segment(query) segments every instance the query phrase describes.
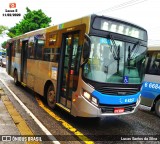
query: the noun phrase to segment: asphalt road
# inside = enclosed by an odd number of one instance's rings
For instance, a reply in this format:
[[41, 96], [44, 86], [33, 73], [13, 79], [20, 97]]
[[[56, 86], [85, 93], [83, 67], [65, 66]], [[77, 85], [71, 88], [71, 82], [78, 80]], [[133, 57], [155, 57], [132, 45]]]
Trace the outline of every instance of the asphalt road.
[[[80, 132], [82, 134], [86, 137], [98, 144], [111, 143], [151, 143], [160, 144], [160, 141], [154, 141], [159, 135], [160, 140], [160, 118], [153, 113], [141, 108], [135, 113], [130, 115], [116, 116], [111, 116], [100, 118], [76, 118], [70, 115], [64, 111], [58, 108], [51, 111], [48, 107], [47, 109], [52, 112], [49, 113], [47, 112], [40, 106], [36, 99], [39, 96], [32, 91], [25, 88], [21, 86], [15, 86], [11, 77], [7, 75], [4, 68], [0, 68], [0, 78], [4, 80], [12, 91], [16, 94], [19, 98], [32, 112], [55, 137], [62, 143], [86, 143], [89, 141], [83, 141], [77, 136], [76, 132]], [[23, 109], [12, 96], [2, 84], [1, 86], [6, 92], [8, 96], [14, 104], [27, 123], [31, 128], [34, 133], [38, 135], [44, 135], [43, 131], [39, 127], [32, 119]], [[141, 138], [145, 137], [154, 140], [152, 141], [141, 141]], [[58, 118], [57, 119], [51, 116], [53, 112]], [[69, 128], [70, 126], [65, 126], [68, 124], [72, 126], [72, 128]], [[113, 141], [118, 139], [121, 139], [121, 141]], [[40, 97], [41, 101], [44, 100]], [[132, 141], [126, 141], [130, 140], [131, 137]], [[74, 128], [77, 131], [73, 131]]]

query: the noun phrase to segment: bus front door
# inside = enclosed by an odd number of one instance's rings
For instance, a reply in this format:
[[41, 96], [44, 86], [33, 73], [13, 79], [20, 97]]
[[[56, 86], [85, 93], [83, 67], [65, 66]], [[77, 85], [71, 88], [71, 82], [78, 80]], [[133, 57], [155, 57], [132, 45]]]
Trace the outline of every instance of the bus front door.
[[61, 60], [59, 68], [59, 76], [57, 77], [60, 77], [59, 84], [59, 102], [64, 106], [70, 109], [71, 109], [71, 105], [72, 95], [73, 91], [75, 91], [77, 87], [78, 83], [78, 72], [79, 70], [77, 66], [78, 66], [78, 60], [80, 60], [80, 53], [81, 49], [79, 46], [79, 32], [75, 32], [73, 33], [65, 34], [63, 35], [62, 46]]
[[26, 41], [22, 41], [22, 45], [21, 58], [21, 79], [22, 85], [23, 83], [26, 84], [26, 73], [27, 59], [27, 52], [28, 44], [28, 40], [24, 40]]

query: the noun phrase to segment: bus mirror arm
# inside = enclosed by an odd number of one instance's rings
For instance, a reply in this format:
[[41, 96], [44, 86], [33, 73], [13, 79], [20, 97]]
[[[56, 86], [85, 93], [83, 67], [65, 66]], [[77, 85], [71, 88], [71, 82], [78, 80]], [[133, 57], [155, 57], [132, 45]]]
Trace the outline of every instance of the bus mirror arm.
[[91, 42], [90, 37], [86, 34], [85, 33], [85, 38], [83, 48], [83, 57], [84, 61], [89, 58], [90, 50], [91, 46]]
[[88, 61], [88, 59], [85, 59], [83, 63], [82, 62], [81, 67], [83, 67]]

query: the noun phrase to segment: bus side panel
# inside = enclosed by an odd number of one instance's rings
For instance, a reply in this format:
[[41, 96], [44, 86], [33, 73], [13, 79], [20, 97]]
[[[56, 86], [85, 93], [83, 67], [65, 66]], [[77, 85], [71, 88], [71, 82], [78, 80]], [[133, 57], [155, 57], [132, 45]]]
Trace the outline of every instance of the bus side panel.
[[[51, 80], [52, 81], [54, 85], [55, 88], [56, 86], [56, 80], [55, 82], [52, 80], [51, 79], [51, 72], [52, 66], [55, 66], [55, 64], [51, 62], [36, 60], [32, 59], [28, 59], [27, 62], [27, 86], [29, 87], [39, 94], [43, 96], [44, 89], [45, 83], [48, 81], [46, 80]], [[57, 68], [57, 65], [56, 66]]]
[[18, 75], [18, 81], [20, 81], [20, 77], [21, 63], [21, 57], [19, 56], [15, 57], [13, 57], [12, 61], [13, 59], [12, 68], [12, 74], [11, 72], [12, 76], [13, 78], [14, 76], [14, 71], [16, 68]]
[[146, 81], [143, 83], [143, 86], [141, 92], [141, 104], [146, 106], [151, 107], [153, 106], [153, 103], [156, 98], [160, 93], [160, 84], [158, 83]]
[[[35, 83], [35, 90], [41, 95], [43, 96], [44, 92], [43, 94], [44, 90], [44, 87], [47, 81], [50, 80], [53, 84], [56, 92], [56, 86], [57, 80], [54, 80], [51, 78], [52, 74], [52, 67], [56, 67], [57, 69], [58, 65], [59, 64], [55, 63], [46, 61], [39, 61], [38, 70], [40, 71], [37, 73], [37, 77]], [[39, 83], [39, 85], [36, 84], [37, 83]]]
[[150, 92], [152, 91], [147, 91], [143, 89], [141, 92], [141, 105], [146, 105], [144, 106], [152, 107], [153, 103], [155, 98], [154, 93]]
[[[39, 72], [38, 67], [38, 61], [34, 59], [27, 59], [27, 86], [34, 90], [35, 90], [35, 79], [37, 75], [38, 77], [38, 70]], [[37, 85], [39, 85], [38, 82]]]
[[11, 67], [11, 71], [10, 75], [13, 77], [14, 77], [14, 73], [15, 65], [15, 57], [10, 58], [12, 59], [11, 62], [12, 60]]

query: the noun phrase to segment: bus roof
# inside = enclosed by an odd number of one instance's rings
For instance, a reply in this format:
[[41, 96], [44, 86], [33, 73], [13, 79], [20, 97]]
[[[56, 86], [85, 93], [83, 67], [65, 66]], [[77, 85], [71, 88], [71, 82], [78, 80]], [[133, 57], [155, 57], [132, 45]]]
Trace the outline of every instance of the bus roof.
[[47, 28], [42, 28], [40, 29], [28, 32], [22, 35], [18, 36], [15, 37], [8, 40], [8, 42], [12, 42], [13, 40], [22, 39], [36, 35], [42, 34], [45, 33], [46, 29]]
[[149, 48], [148, 46], [148, 51], [160, 51], [160, 46], [150, 46]]
[[51, 27], [46, 28], [46, 32], [50, 32], [58, 30], [65, 28], [70, 28], [74, 26], [82, 24], [86, 24], [86, 32], [88, 33], [89, 32], [89, 28], [90, 20], [91, 15], [89, 16], [87, 16], [73, 20], [59, 24], [54, 26], [49, 26]]
[[[59, 24], [45, 28], [40, 29], [28, 32], [24, 34], [13, 38], [8, 40], [8, 42], [13, 42], [11, 41], [19, 39], [23, 39], [36, 35], [46, 33], [51, 32], [62, 29], [67, 28], [71, 28], [77, 25], [86, 24], [86, 33], [88, 33], [89, 32], [91, 16], [97, 16], [102, 17], [103, 15], [92, 14], [87, 16], [86, 16], [73, 20]], [[107, 18], [114, 19], [118, 21], [119, 21], [133, 25], [135, 24], [128, 22], [124, 20], [121, 20], [119, 19], [106, 16], [105, 17]], [[134, 25], [138, 27], [140, 26]], [[142, 27], [139, 28], [143, 29]]]

